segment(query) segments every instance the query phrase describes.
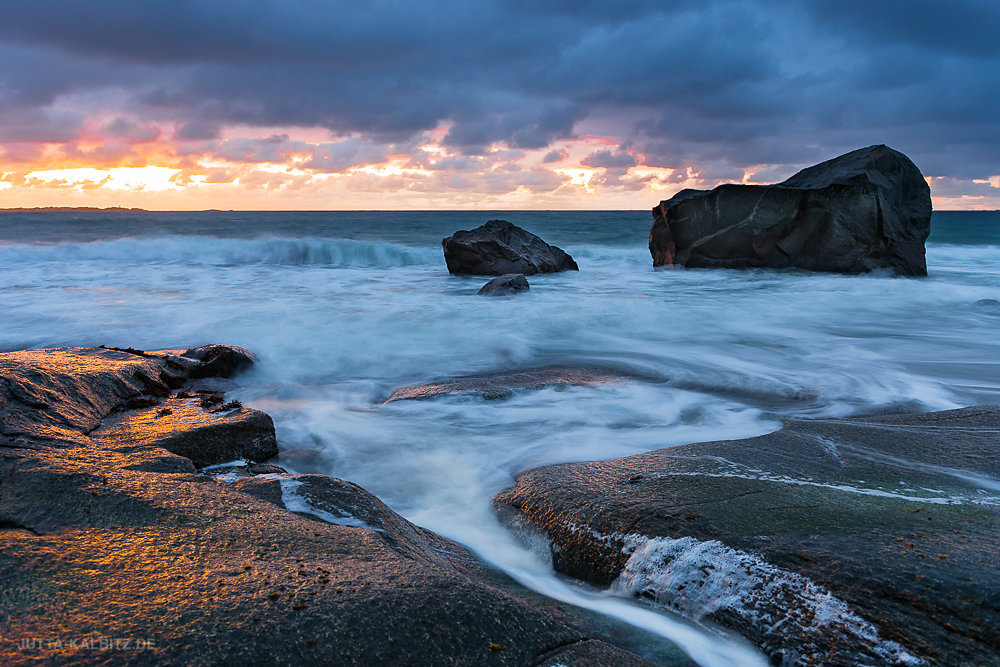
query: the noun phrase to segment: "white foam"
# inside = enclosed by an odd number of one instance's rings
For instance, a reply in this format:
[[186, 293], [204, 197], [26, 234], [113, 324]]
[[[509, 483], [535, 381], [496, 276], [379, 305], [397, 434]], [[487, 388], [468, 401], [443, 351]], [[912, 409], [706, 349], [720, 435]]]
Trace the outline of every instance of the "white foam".
[[727, 472], [695, 472], [664, 472], [650, 473], [648, 477], [669, 477], [673, 476], [725, 478], [766, 481], [781, 484], [801, 486], [809, 486], [862, 495], [887, 498], [903, 501], [936, 505], [960, 505], [964, 504], [1000, 506], [1000, 497], [973, 497], [962, 495], [956, 495], [945, 497], [933, 497], [908, 495], [887, 491], [883, 489], [864, 488], [850, 485], [819, 482], [759, 471], [745, 473]]
[[673, 642], [697, 663], [706, 667], [728, 667], [735, 665], [750, 667], [766, 667], [767, 661], [754, 647], [741, 640], [705, 630], [672, 615], [666, 615], [611, 594], [568, 582], [553, 576], [548, 550], [527, 549], [508, 531], [501, 529], [495, 516], [487, 510], [472, 507], [461, 512], [461, 519], [474, 521], [467, 526], [463, 536], [475, 552], [504, 571], [521, 584], [550, 598], [612, 617]]
[[[856, 455], [880, 463], [890, 463], [903, 468], [939, 475], [949, 476], [973, 486], [992, 491], [1000, 491], [1000, 479], [985, 474], [896, 457], [869, 448], [850, 446], [851, 451]], [[908, 429], [931, 430], [946, 429], [948, 434], [962, 433], [963, 429], [957, 428], [930, 426], [903, 426]], [[1000, 430], [968, 429], [970, 433], [981, 436], [985, 433], [994, 433], [1000, 437]], [[879, 424], [875, 424], [871, 427], [880, 428]], [[889, 426], [883, 427], [889, 429], [895, 427]]]
[[289, 511], [310, 514], [328, 523], [341, 526], [365, 528], [371, 530], [380, 531], [380, 530], [353, 516], [341, 508], [336, 508], [342, 514], [336, 515], [315, 507], [298, 491], [304, 482], [294, 477], [282, 476], [280, 482], [282, 502]]
[[244, 459], [238, 459], [229, 462], [210, 465], [203, 468], [202, 471], [209, 471], [222, 468], [235, 467], [244, 467], [250, 464]]
[[807, 652], [819, 641], [829, 641], [841, 636], [866, 648], [882, 659], [899, 664], [922, 664], [921, 660], [897, 643], [881, 639], [876, 628], [852, 611], [847, 605], [822, 586], [799, 574], [783, 570], [752, 554], [731, 548], [717, 541], [699, 541], [693, 538], [648, 538], [642, 535], [631, 534], [613, 536], [623, 543], [623, 552], [630, 556], [612, 590], [624, 595], [641, 595], [697, 621], [721, 610], [738, 616], [764, 634], [780, 636]]

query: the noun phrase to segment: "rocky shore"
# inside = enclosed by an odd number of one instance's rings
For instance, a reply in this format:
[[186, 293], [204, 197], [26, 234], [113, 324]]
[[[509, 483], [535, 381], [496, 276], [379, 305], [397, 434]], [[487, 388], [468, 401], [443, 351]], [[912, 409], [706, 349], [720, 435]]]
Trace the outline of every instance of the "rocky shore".
[[132, 349], [70, 348], [0, 353], [0, 662], [7, 664], [424, 664], [641, 665], [647, 661], [595, 638], [586, 621], [506, 585], [462, 547], [407, 522], [358, 485], [320, 475], [293, 475], [263, 462], [278, 451], [270, 417], [225, 398], [225, 377], [254, 360], [250, 352], [231, 346], [212, 346], [195, 350], [146, 352]]
[[556, 465], [525, 472], [494, 503], [512, 526], [542, 533], [550, 542], [555, 568], [567, 574], [645, 598], [697, 621], [709, 621], [736, 630], [765, 650], [775, 664], [885, 664], [1000, 665], [1000, 445], [1000, 407], [982, 406], [944, 412], [788, 422], [781, 431], [757, 438], [686, 445], [610, 461]]
[[[521, 589], [459, 546], [402, 518], [357, 484], [317, 474], [291, 474], [270, 462], [279, 447], [270, 416], [227, 399], [231, 376], [254, 362], [252, 353], [232, 345], [187, 350], [68, 348], [0, 353], [0, 660], [5, 664], [198, 664], [209, 663], [638, 665], [650, 662], [606, 641], [608, 626]], [[789, 421], [781, 431], [757, 438], [686, 445], [611, 461], [557, 465], [524, 472], [494, 503], [509, 526], [548, 541], [557, 571], [746, 636], [777, 664], [879, 664], [1000, 665], [1000, 447], [1000, 407], [982, 406], [946, 412]], [[559, 384], [598, 384], [620, 380], [600, 369], [543, 368], [528, 372], [460, 379], [401, 389], [389, 401], [471, 392], [488, 399]], [[673, 647], [656, 655], [660, 664], [690, 664]]]

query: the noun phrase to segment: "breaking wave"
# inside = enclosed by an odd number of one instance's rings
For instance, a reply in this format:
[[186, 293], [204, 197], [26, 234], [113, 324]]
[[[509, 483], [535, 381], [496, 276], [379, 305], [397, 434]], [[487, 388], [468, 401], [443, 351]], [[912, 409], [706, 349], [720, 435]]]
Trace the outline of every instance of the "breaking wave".
[[13, 243], [0, 245], [0, 261], [9, 266], [21, 262], [78, 262], [83, 261], [170, 264], [212, 265], [219, 266], [257, 264], [295, 266], [314, 266], [368, 268], [441, 264], [441, 250], [431, 247], [410, 246], [402, 244], [339, 239], [271, 237], [248, 239], [231, 239], [200, 236], [158, 236], [119, 239], [81, 243], [31, 244]]

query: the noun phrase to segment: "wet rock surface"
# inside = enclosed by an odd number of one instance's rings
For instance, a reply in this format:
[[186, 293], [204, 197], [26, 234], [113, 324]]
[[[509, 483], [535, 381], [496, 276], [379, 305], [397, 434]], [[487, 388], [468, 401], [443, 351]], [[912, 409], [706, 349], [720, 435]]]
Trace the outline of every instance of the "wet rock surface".
[[239, 346], [229, 345], [207, 345], [187, 350], [181, 356], [201, 362], [190, 370], [191, 378], [208, 377], [231, 377], [242, 370], [248, 368], [257, 362], [257, 358], [251, 351]]
[[725, 184], [709, 191], [685, 189], [654, 208], [649, 244], [654, 266], [677, 264], [692, 267], [742, 268], [796, 268], [854, 274], [880, 269], [907, 276], [927, 275], [924, 243], [930, 231], [931, 200], [929, 188], [918, 168], [904, 154], [882, 145], [860, 149], [801, 171], [785, 181], [774, 185]]
[[593, 368], [576, 368], [555, 367], [532, 369], [515, 372], [455, 379], [401, 388], [393, 392], [385, 402], [404, 400], [429, 399], [451, 394], [475, 394], [486, 400], [502, 400], [510, 398], [516, 390], [534, 390], [552, 386], [589, 386], [621, 382], [625, 378], [609, 371]]
[[68, 348], [0, 354], [0, 663], [9, 664], [556, 664], [571, 655], [573, 664], [648, 664], [642, 659], [593, 638], [491, 582], [493, 575], [461, 547], [407, 522], [357, 485], [317, 475], [291, 475], [276, 466], [251, 462], [217, 466], [218, 476], [199, 472], [189, 455], [219, 465], [235, 454], [265, 456], [272, 446], [257, 441], [269, 428], [257, 412], [228, 404], [214, 391], [186, 383], [203, 372], [179, 351], [153, 352]]
[[238, 459], [264, 461], [277, 455], [278, 451], [272, 418], [265, 413], [235, 405], [227, 409], [223, 406], [211, 411], [200, 405], [202, 399], [194, 398], [168, 398], [146, 409], [134, 410], [109, 416], [101, 427], [90, 434], [94, 438], [119, 446], [160, 447], [170, 452], [189, 459], [199, 468], [218, 463]]
[[527, 280], [523, 274], [505, 274], [489, 281], [479, 290], [478, 295], [489, 296], [504, 296], [530, 290], [530, 286]]
[[448, 270], [453, 274], [502, 276], [506, 274], [519, 274], [530, 275], [579, 269], [576, 262], [560, 248], [550, 245], [537, 236], [505, 220], [492, 220], [471, 231], [459, 231], [441, 241]]
[[941, 665], [1000, 665], [1000, 451], [1000, 407], [982, 406], [936, 413], [788, 422], [781, 431], [753, 439], [692, 444], [611, 461], [550, 466], [521, 474], [515, 487], [496, 497], [497, 510], [513, 524], [544, 531], [552, 541], [555, 566], [563, 572], [654, 600], [690, 617], [710, 620], [737, 630], [763, 648], [775, 662], [821, 664], [890, 664], [918, 660]]

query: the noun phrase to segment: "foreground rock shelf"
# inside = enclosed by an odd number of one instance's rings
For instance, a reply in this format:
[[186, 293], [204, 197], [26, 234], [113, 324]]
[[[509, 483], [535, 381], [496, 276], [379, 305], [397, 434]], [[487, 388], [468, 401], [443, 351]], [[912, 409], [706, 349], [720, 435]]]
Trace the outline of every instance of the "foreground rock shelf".
[[1000, 665], [1000, 408], [991, 405], [937, 413], [791, 422], [776, 433], [752, 439], [693, 444], [610, 461], [556, 465], [522, 473], [515, 487], [498, 495], [495, 505], [512, 525], [543, 532], [550, 540], [556, 569], [600, 585], [643, 596], [694, 619], [706, 619], [736, 630], [763, 648], [777, 664], [875, 664]]
[[[194, 350], [152, 352], [90, 348], [39, 350], [0, 354], [0, 664], [121, 664], [648, 664], [643, 660], [560, 622], [550, 610], [494, 585], [496, 577], [458, 545], [411, 524], [357, 485], [320, 475], [290, 475], [275, 466], [257, 463], [278, 452], [270, 417], [223, 398], [224, 382], [206, 376], [231, 374], [252, 361], [250, 353], [227, 345]], [[197, 469], [238, 458], [249, 462], [212, 476]]]

